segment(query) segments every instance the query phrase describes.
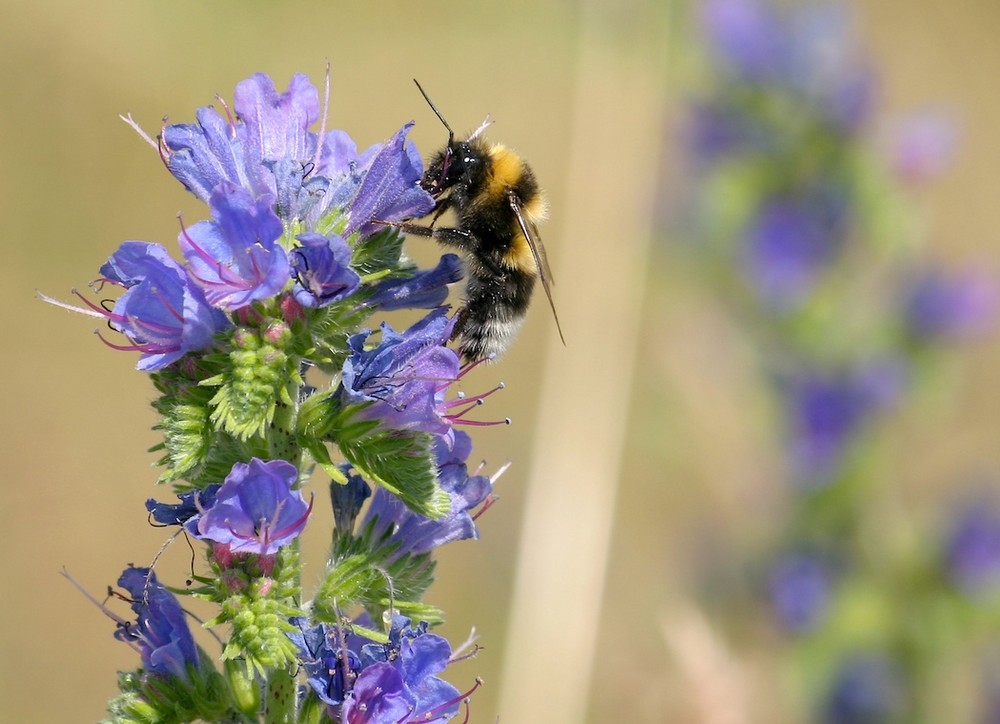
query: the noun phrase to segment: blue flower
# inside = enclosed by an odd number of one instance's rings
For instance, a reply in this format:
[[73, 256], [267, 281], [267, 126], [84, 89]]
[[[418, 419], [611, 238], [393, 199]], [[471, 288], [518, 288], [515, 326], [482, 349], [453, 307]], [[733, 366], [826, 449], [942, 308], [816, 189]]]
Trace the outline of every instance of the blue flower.
[[162, 150], [169, 170], [196, 196], [207, 203], [218, 185], [227, 182], [245, 189], [253, 198], [270, 197], [282, 219], [302, 221], [306, 229], [315, 229], [318, 220], [331, 212], [345, 212], [350, 220], [344, 236], [360, 230], [362, 237], [383, 228], [373, 221], [393, 221], [424, 215], [434, 207], [434, 200], [417, 184], [422, 174], [422, 162], [413, 144], [404, 139], [412, 123], [404, 126], [386, 143], [376, 144], [360, 154], [354, 141], [343, 131], [331, 130], [320, 135], [308, 130], [322, 115], [318, 92], [305, 75], [296, 74], [283, 94], [277, 91], [270, 77], [259, 73], [237, 85], [234, 98], [235, 119], [226, 107], [226, 119], [209, 107], [198, 109], [196, 124], [176, 124], [164, 128]]
[[189, 666], [199, 667], [198, 652], [185, 618], [185, 614], [175, 596], [164, 588], [149, 569], [128, 567], [118, 579], [118, 585], [127, 591], [131, 599], [131, 607], [136, 615], [135, 623], [120, 627], [114, 634], [118, 640], [138, 646], [143, 667], [151, 672], [187, 680]]
[[173, 362], [188, 352], [202, 350], [211, 344], [213, 335], [230, 325], [225, 315], [209, 306], [201, 290], [190, 281], [183, 269], [161, 245], [129, 240], [123, 243], [101, 268], [102, 280], [124, 287], [126, 291], [116, 302], [111, 312], [85, 301], [92, 309], [108, 319], [112, 327], [126, 335], [132, 342], [131, 346], [114, 346], [118, 349], [136, 350], [141, 353], [138, 368], [142, 370], [157, 370]]
[[843, 5], [836, 2], [811, 3], [801, 7], [788, 6], [766, 0], [706, 0], [702, 4], [701, 18], [706, 37], [722, 69], [739, 85], [751, 84], [767, 90], [794, 94], [802, 108], [811, 108], [830, 129], [852, 132], [867, 118], [871, 106], [872, 74], [852, 38], [850, 18]]
[[820, 720], [826, 724], [873, 724], [877, 722], [888, 722], [901, 721], [900, 716], [905, 708], [903, 684], [899, 670], [884, 654], [872, 652], [851, 654], [843, 659], [832, 683]]
[[952, 339], [963, 339], [973, 337], [986, 331], [994, 322], [998, 304], [998, 290], [995, 281], [974, 270], [950, 272], [941, 269], [929, 268], [921, 271], [909, 284], [904, 305], [904, 320], [909, 333], [919, 340]]
[[374, 349], [366, 350], [364, 346], [371, 332], [366, 330], [349, 338], [350, 355], [344, 363], [339, 394], [343, 404], [364, 406], [357, 413], [362, 419], [379, 420], [387, 428], [398, 430], [417, 430], [442, 435], [450, 433], [451, 422], [446, 413], [445, 390], [458, 378], [460, 367], [458, 353], [446, 347], [455, 320], [447, 317], [443, 308], [433, 311], [401, 334], [383, 322], [381, 341]]
[[781, 387], [789, 430], [789, 452], [794, 478], [798, 484], [808, 488], [821, 487], [831, 482], [839, 472], [851, 447], [876, 413], [891, 405], [897, 398], [903, 383], [903, 368], [892, 360], [874, 360], [848, 369], [802, 369], [787, 377]]
[[178, 494], [180, 504], [173, 504], [161, 503], [152, 498], [147, 499], [146, 506], [152, 520], [162, 525], [181, 525], [191, 518], [214, 505], [216, 495], [222, 484], [214, 483], [206, 486], [202, 489], [193, 490]]
[[370, 724], [445, 721], [456, 714], [465, 695], [437, 676], [449, 665], [452, 651], [446, 639], [427, 632], [426, 622], [412, 627], [409, 618], [394, 616], [387, 644], [370, 643], [348, 630], [344, 631], [322, 624], [310, 627], [305, 619], [292, 619], [300, 631], [288, 635], [298, 647], [309, 685], [323, 703], [333, 707], [331, 715], [335, 720], [358, 724]]
[[188, 261], [190, 277], [202, 288], [209, 303], [218, 308], [233, 312], [255, 301], [275, 297], [289, 280], [289, 265], [284, 249], [276, 242], [284, 231], [281, 222], [271, 209], [273, 199], [267, 195], [255, 200], [244, 190], [228, 182], [221, 182], [210, 197], [212, 221], [200, 222], [183, 231], [179, 238], [180, 249]]
[[443, 304], [448, 294], [447, 285], [461, 280], [463, 276], [463, 266], [458, 256], [454, 254], [444, 254], [435, 268], [415, 272], [412, 276], [401, 279], [391, 279], [381, 282], [374, 287], [374, 293], [366, 300], [366, 304], [387, 311], [408, 308], [420, 308], [431, 309]]
[[347, 235], [358, 230], [364, 237], [383, 227], [373, 221], [394, 221], [426, 215], [434, 208], [435, 202], [432, 196], [418, 185], [423, 173], [421, 158], [414, 145], [406, 141], [406, 134], [414, 123], [407, 123], [393, 137], [379, 148], [363, 172], [364, 176], [356, 193], [350, 204], [349, 221], [343, 234]]
[[985, 498], [975, 500], [963, 507], [955, 518], [946, 539], [945, 560], [948, 574], [957, 587], [970, 596], [979, 597], [995, 592], [1000, 586], [1000, 510], [995, 499]]
[[351, 249], [340, 236], [332, 234], [328, 237], [312, 232], [297, 236], [300, 245], [291, 251], [291, 265], [296, 282], [293, 292], [295, 298], [303, 307], [322, 307], [345, 298], [357, 290], [360, 284], [360, 277], [349, 265], [351, 258]]
[[[366, 717], [366, 710], [383, 706], [394, 709], [398, 700], [406, 701], [409, 705], [408, 715], [404, 722], [445, 720], [457, 714], [462, 696], [456, 688], [435, 676], [446, 669], [452, 653], [448, 641], [442, 637], [427, 632], [427, 624], [423, 622], [411, 627], [409, 618], [394, 615], [387, 645], [368, 643], [361, 650], [363, 668], [355, 684], [352, 695], [347, 698], [344, 708], [347, 721], [353, 724], [376, 723], [382, 720]], [[396, 677], [388, 673], [389, 666], [396, 672]]]
[[[366, 641], [348, 629], [343, 631], [321, 623], [311, 628], [306, 618], [296, 617], [290, 621], [298, 630], [287, 635], [298, 648], [299, 656], [307, 677], [307, 682], [324, 704], [333, 705], [342, 704], [349, 684], [361, 669], [362, 664], [358, 652]], [[346, 655], [341, 658], [341, 640], [347, 646]]]
[[377, 535], [390, 530], [389, 544], [398, 546], [393, 555], [426, 553], [449, 542], [478, 538], [478, 531], [470, 511], [486, 501], [492, 491], [492, 479], [479, 475], [469, 476], [466, 463], [472, 448], [470, 436], [457, 430], [452, 447], [443, 438], [435, 438], [434, 442], [439, 482], [451, 500], [451, 509], [443, 518], [433, 519], [414, 513], [395, 495], [380, 487], [375, 492], [364, 522], [372, 522]]
[[311, 503], [305, 501], [300, 491], [291, 489], [298, 479], [298, 472], [294, 465], [283, 460], [265, 461], [253, 457], [248, 464], [236, 463], [218, 491], [213, 505], [187, 521], [185, 528], [197, 538], [210, 540], [228, 546], [231, 553], [273, 554], [296, 538], [303, 531], [311, 511]]
[[828, 605], [832, 587], [828, 568], [818, 556], [804, 552], [795, 552], [783, 556], [772, 566], [768, 582], [771, 604], [779, 623], [789, 631], [800, 633], [813, 629], [825, 613]]
[[269, 76], [259, 73], [237, 85], [234, 99], [235, 119], [228, 113], [225, 120], [211, 106], [199, 109], [196, 115], [198, 124], [168, 125], [163, 132], [164, 151], [168, 168], [195, 196], [207, 203], [217, 185], [225, 180], [243, 188], [256, 198], [267, 194], [276, 200], [280, 216], [289, 219], [303, 219], [314, 216], [319, 204], [328, 205], [337, 185], [350, 182], [355, 164], [369, 158], [370, 154], [359, 156], [355, 144], [345, 132], [338, 130], [327, 131], [322, 137], [308, 130], [320, 117], [319, 94], [306, 76], [296, 73], [286, 91], [279, 94]]
[[846, 199], [842, 191], [833, 185], [822, 189], [790, 195], [774, 196], [761, 203], [746, 232], [746, 272], [759, 298], [766, 304], [781, 309], [793, 308], [802, 302], [812, 290], [816, 276], [837, 257], [845, 241], [847, 224]]

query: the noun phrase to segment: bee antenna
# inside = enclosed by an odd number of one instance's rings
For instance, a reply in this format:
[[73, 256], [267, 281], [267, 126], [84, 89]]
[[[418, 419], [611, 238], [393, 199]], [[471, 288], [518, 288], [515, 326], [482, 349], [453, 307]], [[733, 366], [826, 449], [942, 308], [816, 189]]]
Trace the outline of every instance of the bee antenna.
[[417, 87], [432, 110], [442, 123], [449, 133], [449, 138], [448, 142], [449, 146], [452, 144], [454, 137], [454, 133], [451, 128], [417, 80], [413, 79]]

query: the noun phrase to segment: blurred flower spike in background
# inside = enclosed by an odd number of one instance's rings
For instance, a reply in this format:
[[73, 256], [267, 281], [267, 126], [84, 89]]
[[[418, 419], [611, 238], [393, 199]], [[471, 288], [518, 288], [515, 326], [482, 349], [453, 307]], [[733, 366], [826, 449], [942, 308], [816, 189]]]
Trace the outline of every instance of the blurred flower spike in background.
[[[895, 125], [892, 139], [880, 134], [878, 75], [857, 39], [849, 5], [827, 0], [792, 3], [764, 0], [702, 0], [699, 4], [703, 73], [680, 129], [686, 165], [668, 191], [671, 203], [670, 232], [686, 240], [686, 247], [753, 350], [768, 401], [776, 461], [766, 539], [749, 546], [732, 543], [745, 577], [718, 570], [705, 575], [728, 586], [719, 629], [747, 630], [747, 600], [755, 600], [762, 625], [775, 626], [784, 646], [776, 653], [790, 673], [793, 720], [836, 722], [934, 721], [949, 658], [970, 651], [982, 616], [947, 590], [956, 586], [971, 601], [984, 600], [997, 583], [1000, 521], [993, 507], [980, 503], [956, 516], [941, 552], [933, 534], [921, 535], [919, 522], [936, 518], [882, 503], [887, 498], [907, 499], [907, 481], [898, 479], [885, 434], [892, 420], [913, 412], [917, 395], [941, 367], [942, 354], [995, 330], [998, 281], [976, 262], [945, 266], [925, 253], [912, 193], [945, 170], [954, 151], [956, 132], [948, 112], [922, 109]], [[955, 622], [932, 631], [897, 612]]]
[[[138, 368], [149, 372], [156, 390], [161, 476], [180, 502], [145, 501], [151, 524], [178, 528], [200, 547], [202, 562], [186, 588], [167, 590], [149, 569], [128, 568], [119, 580], [139, 620], [121, 624], [114, 636], [138, 649], [139, 669], [119, 675], [120, 695], [109, 703], [111, 721], [405, 722], [450, 720], [479, 684], [463, 693], [437, 676], [479, 648], [460, 656], [429, 627], [443, 621], [443, 611], [421, 600], [434, 578], [433, 552], [442, 544], [479, 537], [474, 519], [493, 503], [491, 479], [467, 470], [473, 440], [453, 424], [488, 425], [463, 416], [502, 385], [478, 396], [445, 396], [479, 360], [463, 366], [448, 344], [455, 319], [445, 304], [449, 286], [465, 272], [457, 256], [447, 253], [430, 269], [420, 270], [403, 255], [403, 236], [385, 223], [428, 214], [435, 202], [420, 186], [423, 162], [407, 136], [411, 123], [360, 154], [344, 131], [326, 130], [327, 109], [314, 86], [300, 74], [280, 94], [268, 76], [258, 73], [237, 86], [233, 108], [199, 108], [196, 124], [166, 125], [155, 142], [130, 117], [126, 119], [157, 151], [171, 173], [206, 206], [210, 219], [182, 225], [178, 240], [182, 265], [160, 244], [126, 241], [107, 261], [93, 290], [112, 285], [125, 289], [120, 298], [73, 307], [45, 296], [48, 301], [105, 320], [128, 341], [108, 346], [140, 353]], [[335, 514], [331, 550], [311, 599], [303, 596], [299, 539], [312, 518], [314, 493], [303, 493], [316, 471], [325, 474]], [[202, 598], [217, 607], [206, 626], [214, 631], [222, 650], [213, 656], [197, 648], [176, 594]], [[383, 320], [377, 342], [362, 325], [372, 313], [411, 308], [430, 310], [402, 333]], [[305, 376], [315, 366], [330, 375], [326, 383], [306, 383]], [[368, 498], [370, 506], [357, 531], [354, 524]]]

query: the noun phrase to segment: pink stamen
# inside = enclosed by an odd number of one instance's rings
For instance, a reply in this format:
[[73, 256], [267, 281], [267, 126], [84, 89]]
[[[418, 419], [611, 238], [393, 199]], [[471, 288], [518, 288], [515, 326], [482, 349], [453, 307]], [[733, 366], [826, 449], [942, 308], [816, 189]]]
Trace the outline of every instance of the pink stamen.
[[[314, 494], [311, 494], [309, 504], [306, 511], [297, 519], [284, 528], [276, 532], [276, 537], [279, 538], [283, 537], [297, 528], [302, 527], [311, 514], [314, 502]], [[277, 510], [275, 516], [277, 518]]]
[[218, 276], [222, 281], [218, 282], [206, 279], [196, 274], [192, 266], [189, 271], [201, 284], [207, 287], [217, 287], [222, 289], [234, 286], [244, 289], [250, 286], [242, 277], [232, 275], [230, 266], [217, 260], [191, 239], [182, 221], [181, 226], [182, 234], [200, 259], [209, 267], [214, 267]]
[[227, 103], [223, 97], [216, 94], [215, 98], [221, 105], [224, 111], [229, 126], [232, 133], [235, 134], [236, 124], [234, 117]]
[[135, 352], [152, 355], [174, 352], [181, 348], [177, 345], [171, 346], [166, 346], [156, 345], [152, 343], [139, 343], [132, 341], [132, 343], [127, 345], [121, 345], [110, 342], [101, 334], [99, 330], [95, 330], [95, 333], [104, 344], [109, 347], [118, 351]]
[[[419, 721], [431, 721], [444, 715], [447, 709], [456, 704], [461, 703], [465, 703], [467, 709], [466, 722], [468, 721], [468, 716], [469, 700], [472, 694], [485, 682], [480, 678], [476, 676], [475, 683], [470, 689], [454, 698], [435, 707], [427, 711]], [[402, 722], [413, 721], [404, 719]]]

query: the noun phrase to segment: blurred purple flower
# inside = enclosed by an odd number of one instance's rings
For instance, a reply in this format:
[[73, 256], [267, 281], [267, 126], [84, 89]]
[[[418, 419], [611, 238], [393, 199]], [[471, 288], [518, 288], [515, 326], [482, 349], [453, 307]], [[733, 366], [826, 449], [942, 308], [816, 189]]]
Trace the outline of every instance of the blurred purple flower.
[[813, 629], [825, 614], [828, 606], [832, 587], [831, 574], [823, 560], [814, 554], [800, 551], [787, 554], [778, 559], [772, 567], [768, 579], [768, 587], [772, 608], [780, 624], [786, 629], [795, 633], [802, 633]]
[[1000, 295], [996, 280], [973, 268], [951, 272], [936, 268], [927, 268], [918, 274], [908, 287], [903, 311], [906, 326], [913, 337], [924, 341], [967, 339], [983, 334], [995, 324]]
[[945, 542], [945, 562], [948, 574], [956, 586], [971, 596], [983, 596], [1000, 590], [1000, 507], [995, 499], [984, 496], [964, 506], [952, 522]]
[[190, 277], [203, 289], [206, 298], [212, 306], [229, 311], [237, 310], [255, 301], [275, 297], [289, 280], [289, 266], [285, 251], [277, 242], [283, 231], [281, 222], [271, 209], [272, 197], [264, 196], [255, 200], [245, 190], [227, 182], [221, 182], [213, 192], [210, 201], [212, 220], [200, 222], [182, 231], [178, 239], [181, 250], [188, 262]]
[[117, 584], [128, 592], [136, 618], [135, 622], [118, 628], [114, 635], [119, 640], [136, 646], [140, 653], [143, 667], [152, 672], [181, 679], [188, 679], [188, 666], [199, 667], [198, 652], [182, 608], [174, 595], [161, 585], [149, 569], [129, 567], [122, 572]]
[[817, 275], [835, 260], [844, 244], [848, 222], [847, 198], [833, 186], [814, 192], [770, 197], [760, 205], [746, 232], [745, 270], [758, 296], [764, 303], [779, 309], [793, 308], [802, 302], [812, 290]]
[[820, 719], [825, 724], [871, 724], [901, 721], [900, 717], [905, 708], [903, 684], [900, 671], [891, 660], [881, 653], [866, 652], [851, 654], [842, 660], [830, 688]]
[[830, 483], [838, 473], [850, 448], [876, 413], [892, 405], [897, 399], [904, 382], [905, 368], [892, 360], [872, 360], [845, 371], [801, 370], [783, 380], [780, 389], [784, 401], [789, 435], [789, 452], [794, 480], [803, 488], [818, 488]]
[[957, 142], [957, 133], [954, 121], [949, 114], [939, 109], [925, 109], [906, 116], [893, 130], [889, 143], [889, 163], [898, 178], [904, 182], [915, 185], [927, 182], [940, 174], [952, 160]]
[[249, 463], [236, 463], [218, 491], [213, 505], [187, 521], [185, 528], [197, 538], [209, 540], [228, 546], [230, 553], [251, 553], [261, 555], [271, 555], [300, 535], [306, 524], [311, 511], [311, 504], [304, 500], [301, 491], [292, 489], [299, 476], [295, 466], [284, 460], [264, 461], [253, 457]]
[[789, 92], [811, 106], [828, 127], [844, 132], [852, 132], [866, 119], [870, 111], [873, 83], [871, 72], [858, 50], [846, 5], [835, 1], [818, 2], [797, 6], [762, 0], [703, 0], [701, 7], [702, 25], [712, 51], [723, 70], [740, 84], [754, 84], [773, 91]]

